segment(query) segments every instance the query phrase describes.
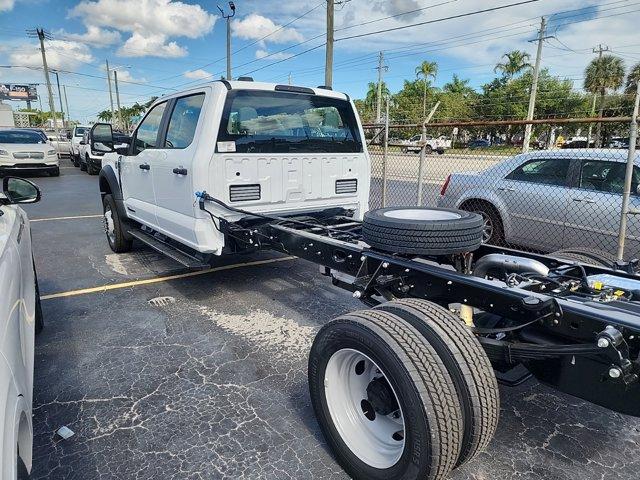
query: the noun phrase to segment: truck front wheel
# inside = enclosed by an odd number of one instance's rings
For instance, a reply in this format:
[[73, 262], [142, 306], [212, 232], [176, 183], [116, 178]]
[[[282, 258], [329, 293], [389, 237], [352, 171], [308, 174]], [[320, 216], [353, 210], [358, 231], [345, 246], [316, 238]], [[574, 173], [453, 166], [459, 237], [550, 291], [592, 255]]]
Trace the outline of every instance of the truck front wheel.
[[454, 384], [445, 366], [434, 349], [414, 327], [394, 313], [376, 310], [367, 310], [344, 315], [324, 326], [316, 336], [309, 357], [309, 384], [311, 400], [323, 434], [346, 472], [354, 479], [383, 480], [438, 480], [446, 478], [457, 462], [461, 447], [463, 427], [462, 413]]
[[104, 196], [103, 203], [103, 223], [105, 232], [111, 249], [116, 253], [122, 253], [130, 251], [132, 247], [132, 240], [126, 237], [125, 227], [118, 213], [116, 205], [112, 195], [108, 194]]

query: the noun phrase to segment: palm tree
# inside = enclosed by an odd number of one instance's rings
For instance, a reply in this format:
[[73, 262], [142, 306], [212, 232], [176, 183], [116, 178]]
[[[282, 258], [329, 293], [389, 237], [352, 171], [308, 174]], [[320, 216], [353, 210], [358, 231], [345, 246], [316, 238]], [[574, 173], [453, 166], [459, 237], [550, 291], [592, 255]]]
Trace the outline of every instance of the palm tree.
[[637, 85], [640, 80], [640, 62], [633, 66], [627, 76], [626, 82], [625, 93], [630, 94], [635, 94], [637, 90]]
[[[605, 96], [608, 90], [615, 91], [619, 89], [623, 84], [625, 73], [624, 63], [622, 59], [613, 55], [603, 55], [589, 62], [585, 70], [585, 75], [583, 87], [587, 91], [595, 95], [599, 95], [600, 100], [599, 109], [599, 117], [602, 118], [604, 111]], [[597, 123], [596, 145], [600, 145], [601, 141], [601, 123]]]
[[514, 50], [506, 53], [500, 58], [506, 58], [506, 61], [497, 63], [494, 69], [494, 73], [500, 71], [507, 80], [509, 80], [526, 69], [530, 68], [531, 64], [529, 63], [530, 55], [524, 51], [518, 50]]
[[[377, 103], [378, 87], [377, 83], [369, 82], [365, 99], [365, 103], [366, 107], [372, 111], [375, 111]], [[382, 98], [389, 96], [390, 92], [385, 82], [382, 82], [381, 88]]]
[[426, 117], [426, 102], [428, 82], [429, 76], [435, 80], [437, 73], [438, 67], [436, 62], [423, 61], [415, 70], [416, 76], [417, 78], [421, 76], [423, 77], [424, 86], [423, 89], [423, 117]]
[[469, 79], [461, 79], [455, 74], [453, 74], [452, 80], [443, 86], [443, 91], [453, 94], [465, 95], [470, 93], [474, 90], [469, 86]]
[[100, 112], [99, 112], [97, 116], [98, 118], [99, 119], [105, 122], [109, 122], [111, 120], [112, 116], [112, 112], [109, 110], [104, 110]]

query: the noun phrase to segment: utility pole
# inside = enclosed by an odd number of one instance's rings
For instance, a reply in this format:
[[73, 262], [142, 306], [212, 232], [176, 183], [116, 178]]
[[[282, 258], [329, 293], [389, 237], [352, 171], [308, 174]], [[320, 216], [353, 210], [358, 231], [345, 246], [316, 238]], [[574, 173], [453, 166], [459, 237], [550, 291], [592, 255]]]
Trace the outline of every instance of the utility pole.
[[327, 0], [326, 21], [326, 49], [325, 72], [325, 86], [331, 88], [332, 84], [333, 58], [334, 30], [334, 16], [335, 0]]
[[54, 129], [57, 130], [57, 122], [52, 90], [49, 74], [48, 64], [47, 63], [44, 42], [45, 38], [51, 40], [51, 36], [41, 28], [38, 28], [34, 30], [27, 30], [27, 35], [32, 38], [38, 37], [40, 43], [40, 47], [48, 94], [50, 112], [52, 116], [52, 120]]
[[67, 114], [68, 121], [72, 120], [71, 119], [70, 117], [71, 117], [69, 108], [67, 94], [66, 89], [66, 85], [63, 85], [63, 89], [65, 101], [66, 110]]
[[123, 120], [122, 117], [120, 100], [118, 83], [117, 70], [114, 70], [114, 82], [115, 88], [116, 98], [118, 113], [118, 124], [119, 128], [124, 128]]
[[231, 65], [231, 18], [235, 15], [236, 9], [235, 5], [233, 1], [229, 1], [228, 3], [232, 13], [226, 15], [224, 11], [219, 5], [218, 8], [223, 18], [226, 19], [226, 37], [227, 43], [226, 47], [227, 51], [227, 69], [226, 80], [232, 80]]
[[382, 97], [383, 75], [383, 70], [386, 72], [387, 68], [384, 64], [384, 55], [381, 50], [379, 53], [379, 58], [377, 70], [378, 70], [377, 96], [376, 111], [376, 123], [381, 123], [381, 113]]
[[[598, 61], [600, 61], [602, 57], [604, 52], [609, 51], [609, 47], [600, 44], [592, 49], [593, 53], [598, 53]], [[597, 147], [600, 141], [601, 131], [601, 123], [597, 123], [596, 134], [595, 146]], [[587, 148], [590, 146], [593, 124], [590, 122], [589, 126], [587, 138]], [[592, 104], [591, 115], [592, 117], [595, 115], [597, 96], [596, 92], [594, 94]], [[603, 113], [604, 105], [600, 105], [600, 110], [599, 117], [602, 117]]]
[[[527, 116], [527, 120], [532, 120], [534, 115], [538, 81], [542, 51], [543, 41], [549, 36], [545, 36], [547, 19], [542, 16], [539, 34], [537, 40], [538, 44], [534, 68]], [[525, 127], [525, 133], [523, 143], [523, 152], [528, 152], [532, 130], [532, 124], [527, 124]]]
[[113, 123], [115, 119], [115, 115], [113, 99], [111, 84], [110, 70], [109, 67], [108, 60], [106, 60], [106, 68], [108, 87], [110, 100], [111, 118], [111, 122]]
[[292, 85], [292, 76], [291, 72], [289, 72], [288, 79], [288, 84], [291, 85]]
[[62, 100], [61, 90], [60, 88], [59, 75], [58, 71], [54, 70], [52, 70], [56, 77], [57, 86], [59, 99], [60, 108], [62, 119], [62, 124], [64, 129], [65, 123], [65, 111], [63, 107]]

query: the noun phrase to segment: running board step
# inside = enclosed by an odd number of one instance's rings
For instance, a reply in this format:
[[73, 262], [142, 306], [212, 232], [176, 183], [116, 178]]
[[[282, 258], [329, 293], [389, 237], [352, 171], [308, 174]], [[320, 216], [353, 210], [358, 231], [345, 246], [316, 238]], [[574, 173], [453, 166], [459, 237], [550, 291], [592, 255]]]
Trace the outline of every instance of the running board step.
[[160, 253], [176, 261], [186, 267], [192, 270], [198, 270], [210, 268], [210, 265], [202, 260], [186, 253], [167, 242], [160, 239], [150, 233], [135, 228], [127, 231], [133, 237]]

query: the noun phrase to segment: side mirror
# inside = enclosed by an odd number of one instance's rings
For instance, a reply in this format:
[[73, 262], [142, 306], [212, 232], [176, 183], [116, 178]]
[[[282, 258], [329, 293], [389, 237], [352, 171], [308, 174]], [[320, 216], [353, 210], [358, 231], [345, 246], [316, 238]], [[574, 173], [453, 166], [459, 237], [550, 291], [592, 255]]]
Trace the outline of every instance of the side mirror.
[[69, 131], [67, 131], [66, 136], [67, 139], [70, 140], [72, 139], [72, 133]]
[[23, 178], [6, 176], [3, 180], [3, 193], [7, 201], [4, 203], [17, 204], [35, 203], [39, 201], [41, 197], [41, 193], [37, 185]]
[[91, 129], [89, 136], [91, 149], [98, 152], [106, 153], [114, 151], [114, 144], [112, 128], [111, 124], [103, 123], [96, 123]]

